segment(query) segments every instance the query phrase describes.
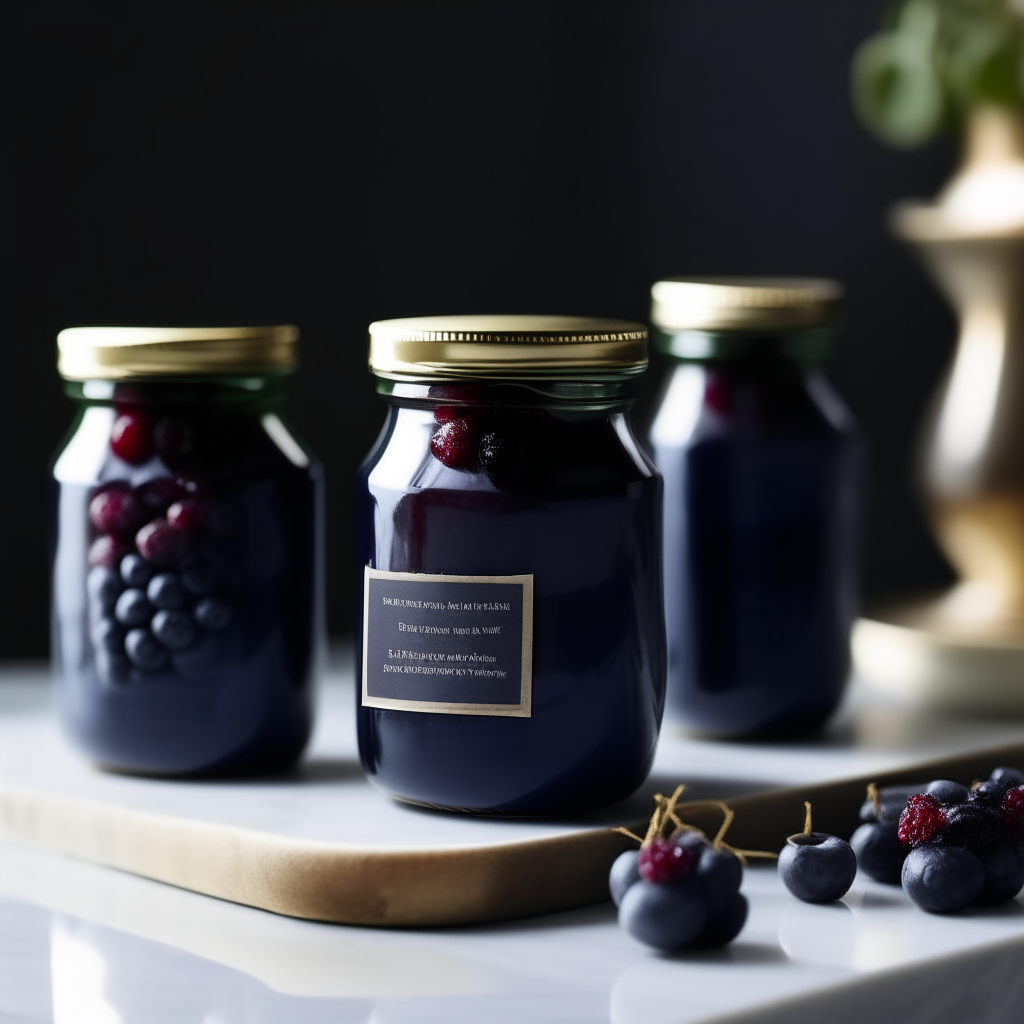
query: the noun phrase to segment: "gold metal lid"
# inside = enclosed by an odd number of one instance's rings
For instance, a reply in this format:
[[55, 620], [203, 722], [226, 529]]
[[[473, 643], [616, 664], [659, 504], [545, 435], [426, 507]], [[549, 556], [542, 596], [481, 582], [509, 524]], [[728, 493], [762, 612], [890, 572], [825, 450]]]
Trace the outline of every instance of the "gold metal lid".
[[844, 289], [838, 282], [824, 279], [776, 278], [680, 278], [659, 279], [652, 287], [652, 321], [664, 331], [741, 331], [792, 330], [823, 325], [837, 320]]
[[525, 376], [567, 376], [605, 371], [628, 374], [641, 372], [647, 365], [647, 329], [640, 323], [584, 317], [521, 315], [468, 315], [420, 317], [380, 321], [370, 324], [369, 368], [378, 376], [394, 379], [432, 377], [477, 377], [507, 380]]
[[58, 335], [58, 371], [67, 380], [121, 379], [175, 376], [273, 374], [290, 372], [296, 368], [296, 345], [299, 335], [298, 328], [292, 325], [257, 327], [78, 327], [62, 330]]

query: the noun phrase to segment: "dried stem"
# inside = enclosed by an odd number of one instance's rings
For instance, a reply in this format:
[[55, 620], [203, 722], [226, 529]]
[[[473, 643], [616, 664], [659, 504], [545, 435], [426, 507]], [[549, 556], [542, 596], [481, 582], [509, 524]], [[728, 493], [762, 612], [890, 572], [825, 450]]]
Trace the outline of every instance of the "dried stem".
[[877, 785], [873, 781], [867, 785], [867, 798], [871, 801], [877, 816], [881, 809], [881, 804]]
[[[644, 839], [623, 827], [615, 827], [612, 831], [630, 837], [644, 846], [648, 845], [655, 839], [665, 836], [667, 826], [672, 826], [668, 831], [668, 838], [690, 831], [697, 832], [711, 847], [730, 851], [745, 865], [748, 858], [777, 859], [777, 854], [771, 852], [739, 849], [726, 842], [725, 837], [735, 818], [735, 811], [722, 801], [714, 800], [691, 801], [680, 806], [679, 801], [685, 790], [685, 785], [678, 785], [670, 797], [659, 794], [654, 795], [654, 807]], [[722, 812], [722, 821], [713, 839], [698, 827], [686, 822], [677, 811], [683, 808], [690, 810], [713, 808]]]

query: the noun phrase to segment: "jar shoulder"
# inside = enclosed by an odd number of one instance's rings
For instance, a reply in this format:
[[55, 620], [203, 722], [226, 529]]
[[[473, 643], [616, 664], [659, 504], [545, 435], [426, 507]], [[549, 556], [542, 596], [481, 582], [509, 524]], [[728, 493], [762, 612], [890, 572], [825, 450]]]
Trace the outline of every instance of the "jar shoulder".
[[658, 471], [623, 412], [580, 418], [546, 415], [533, 410], [484, 414], [452, 429], [447, 421], [438, 424], [430, 410], [392, 409], [376, 442], [357, 473], [357, 486], [372, 491], [422, 491], [435, 490], [489, 493], [509, 493], [539, 497], [567, 496], [598, 487], [618, 488], [636, 482], [657, 479]]
[[715, 371], [699, 364], [685, 364], [676, 368], [669, 380], [651, 426], [649, 437], [654, 449], [688, 448], [711, 440], [753, 444], [800, 438], [834, 442], [853, 441], [859, 434], [859, 428], [843, 400], [823, 373], [816, 371], [795, 372], [776, 379], [749, 379]]
[[127, 460], [115, 444], [120, 413], [112, 406], [96, 405], [81, 408], [52, 466], [52, 476], [60, 484], [92, 485], [113, 479], [126, 479], [136, 484], [155, 475], [210, 478], [310, 477], [318, 480], [322, 475], [322, 465], [277, 410], [244, 416], [222, 416], [208, 413], [174, 410], [142, 417], [148, 440]]

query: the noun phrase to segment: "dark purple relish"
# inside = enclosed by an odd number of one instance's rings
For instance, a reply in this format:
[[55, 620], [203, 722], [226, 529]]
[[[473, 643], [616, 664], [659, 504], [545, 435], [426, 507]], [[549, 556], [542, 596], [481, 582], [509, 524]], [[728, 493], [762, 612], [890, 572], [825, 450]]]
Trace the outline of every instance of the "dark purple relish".
[[383, 434], [357, 475], [358, 565], [389, 571], [472, 576], [534, 574], [532, 717], [423, 713], [358, 705], [358, 738], [363, 765], [372, 782], [391, 795], [420, 804], [491, 813], [528, 814], [606, 804], [627, 796], [646, 778], [654, 753], [664, 701], [664, 648], [660, 564], [661, 480], [633, 437], [622, 400], [596, 409], [546, 403], [533, 391], [513, 385], [446, 385], [442, 401], [424, 386], [422, 402], [391, 397]]
[[[292, 764], [306, 745], [312, 721], [311, 688], [319, 625], [317, 521], [322, 475], [317, 463], [295, 464], [296, 444], [286, 455], [264, 423], [269, 397], [236, 396], [229, 386], [216, 383], [177, 385], [155, 383], [133, 384], [130, 397], [114, 407], [85, 402], [70, 441], [55, 465], [54, 647], [59, 668], [58, 702], [65, 727], [77, 745], [102, 766], [154, 774], [247, 773], [280, 770]], [[189, 442], [174, 449], [168, 422]]]
[[738, 359], [676, 365], [651, 435], [652, 448], [665, 485], [664, 565], [668, 664], [668, 714], [678, 723], [704, 734], [738, 736], [806, 733], [818, 727], [837, 708], [849, 671], [849, 633], [856, 610], [859, 525], [860, 445], [853, 422], [823, 376], [807, 370], [767, 346]]

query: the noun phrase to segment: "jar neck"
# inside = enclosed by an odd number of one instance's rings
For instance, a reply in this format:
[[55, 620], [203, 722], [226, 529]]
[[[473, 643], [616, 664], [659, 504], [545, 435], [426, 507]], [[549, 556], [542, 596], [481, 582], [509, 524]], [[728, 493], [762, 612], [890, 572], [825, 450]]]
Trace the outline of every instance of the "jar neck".
[[274, 375], [247, 377], [194, 377], [121, 380], [64, 381], [64, 391], [67, 396], [84, 405], [145, 406], [198, 406], [224, 412], [260, 413], [278, 408], [288, 396], [290, 377]]
[[836, 329], [833, 325], [786, 332], [767, 333], [740, 331], [701, 331], [691, 330], [675, 332], [655, 331], [655, 343], [658, 350], [681, 362], [765, 365], [781, 362], [816, 368], [823, 366], [832, 354]]
[[433, 408], [444, 405], [486, 408], [526, 407], [576, 412], [608, 412], [626, 410], [635, 399], [633, 379], [561, 380], [536, 379], [513, 381], [466, 380], [398, 381], [378, 377], [375, 389], [393, 405]]

